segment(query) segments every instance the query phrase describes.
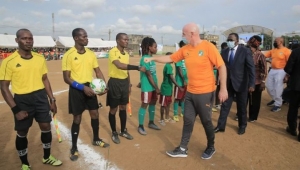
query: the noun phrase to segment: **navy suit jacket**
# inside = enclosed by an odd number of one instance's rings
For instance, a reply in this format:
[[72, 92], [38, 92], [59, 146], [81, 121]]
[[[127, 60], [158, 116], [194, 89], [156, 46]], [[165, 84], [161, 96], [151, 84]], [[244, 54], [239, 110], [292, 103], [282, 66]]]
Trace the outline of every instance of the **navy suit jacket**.
[[298, 48], [293, 50], [284, 69], [286, 73], [290, 75], [289, 86], [291, 90], [300, 91], [300, 48]]
[[255, 87], [255, 67], [252, 55], [252, 52], [247, 48], [239, 45], [236, 51], [234, 56], [234, 60], [232, 66], [229, 65], [229, 60], [228, 62], [229, 54], [229, 48], [222, 50], [221, 55], [225, 63], [227, 70], [227, 87], [229, 87], [230, 82], [233, 88], [236, 92], [242, 92], [246, 90], [250, 87], [256, 88]]

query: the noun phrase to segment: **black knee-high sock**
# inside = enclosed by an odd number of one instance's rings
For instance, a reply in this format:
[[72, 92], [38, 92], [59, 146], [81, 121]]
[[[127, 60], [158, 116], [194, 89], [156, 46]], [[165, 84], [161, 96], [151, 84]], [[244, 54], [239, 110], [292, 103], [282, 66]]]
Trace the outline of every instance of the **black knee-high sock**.
[[19, 157], [23, 165], [24, 164], [29, 165], [29, 163], [27, 158], [27, 154], [28, 150], [27, 149], [28, 141], [26, 136], [21, 136], [21, 137], [17, 135], [15, 143], [16, 148], [18, 152]]
[[80, 128], [79, 124], [77, 124], [73, 122], [71, 129], [72, 143], [72, 149], [77, 149], [77, 141], [79, 133]]
[[116, 132], [116, 120], [115, 115], [114, 115], [110, 113], [109, 114], [109, 121], [111, 128], [112, 132]]
[[99, 119], [91, 119], [91, 124], [93, 132], [93, 140], [95, 141], [99, 140]]
[[51, 131], [49, 131], [43, 132], [42, 130], [41, 136], [41, 140], [43, 144], [44, 155], [44, 159], [48, 159], [50, 157], [51, 143], [52, 139], [52, 135]]
[[126, 110], [120, 110], [119, 113], [121, 128], [121, 132], [125, 132], [124, 131], [126, 127], [127, 116], [126, 113], [127, 115]]

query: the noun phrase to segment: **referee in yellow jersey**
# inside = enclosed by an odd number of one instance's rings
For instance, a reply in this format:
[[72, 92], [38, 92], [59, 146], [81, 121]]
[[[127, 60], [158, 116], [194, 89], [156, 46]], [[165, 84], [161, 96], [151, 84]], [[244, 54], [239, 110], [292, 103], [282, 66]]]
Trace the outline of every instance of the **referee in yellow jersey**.
[[[82, 114], [86, 108], [89, 112], [91, 117], [91, 124], [93, 132], [93, 140], [92, 144], [96, 146], [104, 147], [108, 147], [110, 145], [101, 140], [98, 135], [99, 131], [99, 114], [98, 109], [99, 107], [96, 94], [94, 92], [89, 86], [89, 85], [93, 78], [93, 72], [95, 72], [97, 78], [105, 80], [103, 75], [99, 67], [98, 62], [96, 56], [94, 52], [85, 47], [88, 43], [88, 38], [87, 34], [85, 30], [81, 28], [77, 28], [72, 31], [72, 35], [75, 42], [75, 46], [68, 50], [64, 55], [62, 61], [63, 78], [66, 84], [70, 85], [69, 90], [69, 113], [73, 115], [73, 123], [71, 128], [72, 144], [70, 159], [73, 161], [77, 160], [78, 158], [77, 140], [78, 138]], [[107, 92], [105, 92], [99, 95], [102, 95]]]
[[[30, 165], [27, 158], [27, 144], [28, 146], [27, 134], [32, 124], [34, 119], [38, 122], [41, 132], [41, 138], [44, 154], [42, 161], [45, 164], [49, 164], [57, 167], [63, 163], [61, 161], [50, 155], [52, 136], [50, 123], [52, 119], [51, 117], [50, 110], [55, 114], [57, 110], [54, 97], [52, 92], [50, 83], [47, 77], [47, 72], [48, 72], [45, 59], [42, 55], [31, 51], [33, 46], [33, 34], [27, 29], [21, 29], [17, 31], [15, 40], [18, 44], [19, 49], [2, 61], [0, 69], [0, 79], [1, 91], [6, 103], [10, 106], [13, 113], [15, 124], [15, 129], [17, 133], [15, 144], [20, 159], [22, 163], [22, 170], [30, 170]], [[11, 83], [14, 97], [8, 88]]]
[[[123, 33], [117, 33], [116, 38], [117, 46], [113, 48], [109, 51], [108, 65], [109, 71], [109, 76], [110, 78], [108, 82], [107, 104], [110, 108], [109, 113], [109, 120], [112, 132], [112, 139], [114, 143], [119, 144], [120, 142], [118, 135], [126, 138], [127, 139], [132, 140], [133, 138], [128, 132], [126, 128], [127, 115], [126, 110], [126, 106], [129, 100], [129, 94], [131, 90], [130, 78], [128, 70], [136, 70], [144, 72], [146, 71], [145, 67], [135, 66], [129, 64], [129, 54], [124, 50], [128, 45], [128, 38], [127, 34]], [[116, 120], [115, 115], [118, 109], [119, 106], [119, 115], [120, 119], [121, 129], [119, 135], [116, 130]]]

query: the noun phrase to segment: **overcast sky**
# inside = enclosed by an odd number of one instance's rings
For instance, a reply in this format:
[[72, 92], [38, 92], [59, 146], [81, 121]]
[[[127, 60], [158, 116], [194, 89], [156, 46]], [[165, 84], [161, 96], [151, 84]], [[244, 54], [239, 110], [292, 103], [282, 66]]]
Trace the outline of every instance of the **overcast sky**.
[[181, 30], [183, 25], [190, 22], [194, 22], [198, 24], [201, 32], [208, 31], [212, 34], [220, 34], [227, 29], [235, 26], [244, 25], [260, 25], [274, 30], [276, 35], [280, 35], [293, 31], [300, 32], [300, 0], [215, 0], [1, 0], [0, 13], [0, 34], [6, 33], [13, 34], [20, 28], [27, 28], [31, 30], [34, 35], [52, 35], [52, 12], [55, 16], [55, 36], [70, 36], [73, 29], [77, 27], [81, 27], [87, 30], [89, 37], [97, 38], [101, 37], [107, 40], [109, 29], [111, 29], [111, 39], [114, 40], [115, 36], [118, 32], [125, 32], [129, 34], [141, 34], [152, 35], [158, 43], [173, 44], [181, 39]]

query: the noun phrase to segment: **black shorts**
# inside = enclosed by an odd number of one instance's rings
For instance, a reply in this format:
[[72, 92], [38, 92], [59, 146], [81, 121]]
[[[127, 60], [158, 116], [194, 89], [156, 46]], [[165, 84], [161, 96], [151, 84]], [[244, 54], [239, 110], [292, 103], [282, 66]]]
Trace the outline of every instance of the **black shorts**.
[[15, 129], [16, 131], [20, 131], [29, 129], [32, 125], [33, 121], [33, 118], [35, 118], [36, 122], [43, 123], [49, 123], [53, 120], [52, 119], [50, 112], [50, 107], [47, 94], [45, 89], [41, 89], [28, 94], [15, 94], [14, 96], [14, 100], [16, 104], [21, 110], [29, 112], [28, 113], [28, 117], [22, 120], [17, 120], [14, 116], [15, 122]]
[[112, 107], [110, 108], [115, 108], [120, 105], [127, 105], [127, 104], [129, 100], [129, 82], [127, 78], [125, 79], [110, 78], [108, 82], [107, 102], [106, 105]]
[[[83, 91], [76, 89], [70, 86], [69, 91], [69, 113], [75, 115], [83, 114], [84, 110], [97, 110], [99, 107], [97, 97], [96, 95], [91, 97], [87, 96]], [[85, 83], [84, 85], [89, 86], [89, 83]]]

